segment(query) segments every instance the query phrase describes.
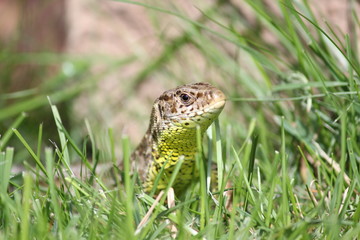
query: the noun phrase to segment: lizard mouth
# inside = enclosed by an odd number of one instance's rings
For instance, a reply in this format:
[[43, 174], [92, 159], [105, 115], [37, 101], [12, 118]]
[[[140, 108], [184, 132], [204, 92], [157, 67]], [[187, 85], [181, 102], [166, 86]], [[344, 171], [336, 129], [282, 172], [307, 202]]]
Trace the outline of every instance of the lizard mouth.
[[206, 110], [210, 112], [217, 111], [215, 112], [220, 111], [224, 108], [226, 101], [225, 97], [224, 99], [223, 99], [219, 101], [217, 101], [213, 103], [206, 108], [205, 109], [205, 113], [206, 111]]

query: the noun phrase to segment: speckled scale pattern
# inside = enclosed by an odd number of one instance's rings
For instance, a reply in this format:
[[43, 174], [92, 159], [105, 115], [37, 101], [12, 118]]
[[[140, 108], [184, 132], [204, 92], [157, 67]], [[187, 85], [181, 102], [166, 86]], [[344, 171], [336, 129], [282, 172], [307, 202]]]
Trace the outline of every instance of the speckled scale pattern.
[[218, 89], [207, 83], [197, 83], [180, 86], [164, 92], [153, 104], [149, 127], [144, 137], [139, 145], [132, 155], [133, 169], [137, 169], [143, 180], [144, 191], [149, 192], [153, 187], [155, 179], [161, 170], [162, 166], [166, 163], [163, 174], [160, 179], [157, 186], [157, 191], [165, 189], [176, 164], [181, 156], [184, 158], [184, 162], [176, 178], [173, 186], [176, 194], [182, 193], [192, 181], [194, 177], [198, 176], [198, 171], [195, 167], [195, 155], [197, 150], [196, 137], [196, 127], [200, 125], [201, 136], [211, 124], [218, 116], [224, 107], [226, 100], [225, 95]]

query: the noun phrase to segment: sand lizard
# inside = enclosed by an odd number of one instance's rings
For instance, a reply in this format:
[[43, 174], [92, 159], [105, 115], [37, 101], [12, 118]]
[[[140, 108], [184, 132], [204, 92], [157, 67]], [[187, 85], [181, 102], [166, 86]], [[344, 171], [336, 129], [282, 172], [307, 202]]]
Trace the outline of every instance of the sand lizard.
[[163, 174], [160, 178], [157, 187], [157, 192], [166, 188], [168, 181], [180, 157], [183, 156], [184, 161], [173, 185], [176, 194], [183, 192], [191, 182], [196, 174], [195, 165], [195, 155], [197, 150], [196, 135], [196, 127], [200, 125], [201, 136], [211, 124], [218, 116], [224, 107], [226, 100], [225, 95], [218, 89], [207, 83], [196, 83], [181, 86], [164, 92], [160, 97], [155, 100], [152, 109], [149, 127], [141, 142], [131, 156], [133, 162], [143, 181], [143, 185], [145, 192], [150, 192], [153, 187], [154, 182], [162, 167], [166, 163]]

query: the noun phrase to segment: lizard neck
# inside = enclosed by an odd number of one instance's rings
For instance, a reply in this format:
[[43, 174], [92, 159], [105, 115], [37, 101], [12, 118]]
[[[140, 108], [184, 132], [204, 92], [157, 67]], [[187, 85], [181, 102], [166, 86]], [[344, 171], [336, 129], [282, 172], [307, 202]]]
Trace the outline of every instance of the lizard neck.
[[[195, 155], [197, 151], [196, 132], [196, 128], [187, 128], [174, 126], [162, 131], [162, 133], [157, 140], [157, 144], [154, 147], [154, 158], [156, 159], [163, 158], [164, 161], [167, 161], [165, 168], [172, 165], [175, 165], [180, 157], [183, 156], [185, 161], [192, 161], [195, 159]], [[200, 133], [203, 135], [203, 132]]]

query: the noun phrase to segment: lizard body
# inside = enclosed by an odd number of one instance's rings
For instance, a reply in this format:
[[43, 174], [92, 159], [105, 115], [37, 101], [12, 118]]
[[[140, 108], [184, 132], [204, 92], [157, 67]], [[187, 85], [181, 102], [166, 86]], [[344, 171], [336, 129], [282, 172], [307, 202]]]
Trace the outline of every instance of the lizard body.
[[166, 188], [169, 179], [180, 157], [184, 157], [184, 161], [173, 185], [176, 194], [183, 192], [197, 174], [195, 167], [195, 156], [197, 149], [196, 136], [197, 126], [200, 127], [201, 136], [222, 111], [226, 101], [225, 95], [218, 89], [207, 83], [197, 83], [180, 86], [164, 92], [160, 97], [156, 99], [153, 105], [148, 129], [140, 144], [135, 150], [132, 155], [132, 161], [135, 165], [143, 181], [143, 187], [146, 192], [150, 192], [154, 185], [154, 181], [164, 165], [164, 171], [157, 185], [157, 192]]

